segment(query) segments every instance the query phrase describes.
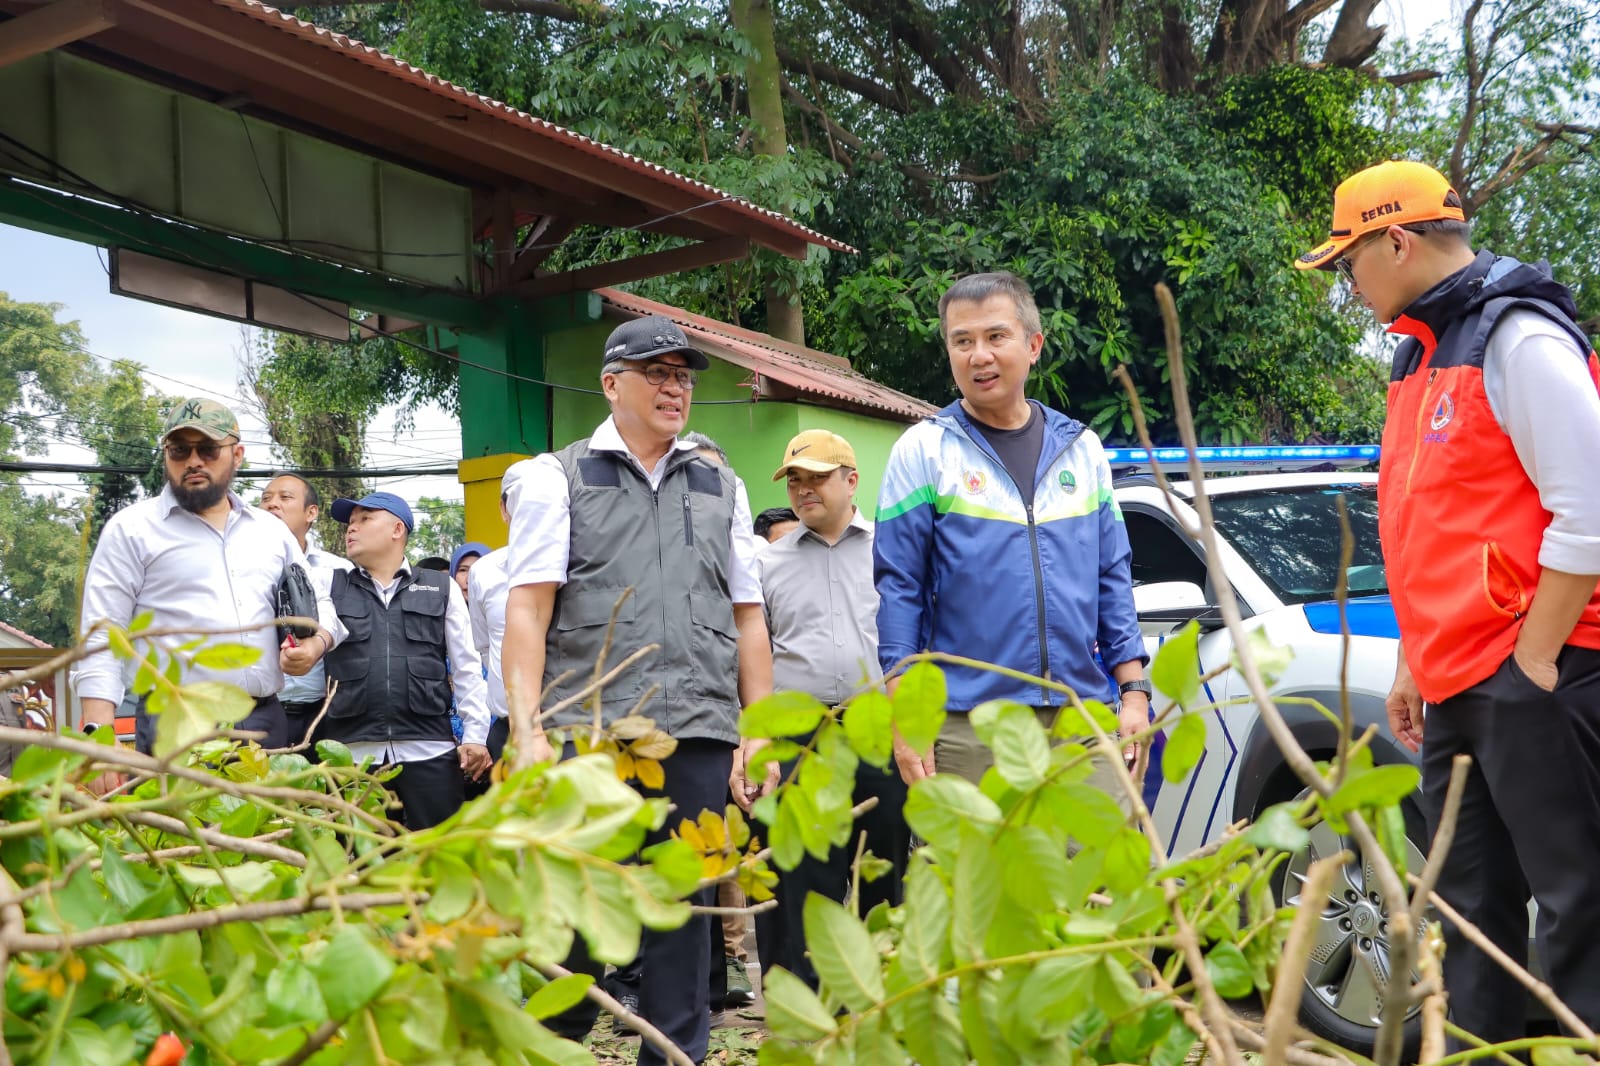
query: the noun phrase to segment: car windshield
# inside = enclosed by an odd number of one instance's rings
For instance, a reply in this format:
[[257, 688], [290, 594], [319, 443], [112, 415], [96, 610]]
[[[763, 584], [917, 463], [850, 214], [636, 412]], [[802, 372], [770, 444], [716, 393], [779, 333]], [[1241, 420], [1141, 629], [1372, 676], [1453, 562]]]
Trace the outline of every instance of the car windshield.
[[1286, 604], [1333, 599], [1340, 567], [1341, 539], [1337, 500], [1344, 496], [1355, 548], [1346, 578], [1350, 596], [1386, 595], [1387, 586], [1379, 542], [1376, 485], [1369, 484], [1319, 486], [1250, 493], [1214, 495], [1211, 504], [1219, 530]]

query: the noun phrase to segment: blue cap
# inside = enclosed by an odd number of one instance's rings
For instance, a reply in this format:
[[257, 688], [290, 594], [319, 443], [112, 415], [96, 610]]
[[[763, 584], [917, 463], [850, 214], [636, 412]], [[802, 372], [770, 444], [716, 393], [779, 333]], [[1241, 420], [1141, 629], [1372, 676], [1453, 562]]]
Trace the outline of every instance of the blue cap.
[[397, 495], [385, 492], [373, 492], [359, 500], [337, 499], [331, 504], [330, 509], [333, 518], [340, 523], [348, 523], [355, 507], [386, 511], [394, 515], [404, 523], [408, 534], [414, 531], [414, 519], [409, 505]]
[[451, 576], [455, 575], [463, 559], [475, 555], [480, 557], [489, 554], [490, 550], [486, 545], [480, 542], [467, 542], [454, 550], [450, 559], [449, 572]]

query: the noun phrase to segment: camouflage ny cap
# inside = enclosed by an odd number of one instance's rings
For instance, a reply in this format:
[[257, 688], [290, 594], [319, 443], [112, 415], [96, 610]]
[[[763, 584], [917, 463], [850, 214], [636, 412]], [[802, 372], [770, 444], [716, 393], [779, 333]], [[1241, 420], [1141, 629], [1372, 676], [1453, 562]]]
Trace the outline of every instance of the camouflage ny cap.
[[179, 430], [187, 428], [196, 429], [212, 440], [220, 441], [230, 436], [239, 438], [239, 430], [237, 418], [231, 409], [211, 399], [195, 397], [183, 400], [171, 411], [162, 435], [163, 440]]

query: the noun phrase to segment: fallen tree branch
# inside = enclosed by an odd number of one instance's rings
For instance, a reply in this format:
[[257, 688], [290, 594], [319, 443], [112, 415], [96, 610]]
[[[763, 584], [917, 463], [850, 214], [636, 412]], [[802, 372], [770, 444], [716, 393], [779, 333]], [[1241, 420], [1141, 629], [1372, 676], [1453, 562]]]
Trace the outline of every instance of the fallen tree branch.
[[[641, 1038], [661, 1052], [673, 1066], [697, 1066], [688, 1056], [660, 1030], [640, 1016], [628, 1010], [616, 999], [604, 991], [599, 982], [594, 982], [586, 989], [585, 996], [596, 1003], [624, 1025], [640, 1034]], [[536, 967], [549, 981], [572, 975], [572, 971], [556, 964], [541, 964]]]

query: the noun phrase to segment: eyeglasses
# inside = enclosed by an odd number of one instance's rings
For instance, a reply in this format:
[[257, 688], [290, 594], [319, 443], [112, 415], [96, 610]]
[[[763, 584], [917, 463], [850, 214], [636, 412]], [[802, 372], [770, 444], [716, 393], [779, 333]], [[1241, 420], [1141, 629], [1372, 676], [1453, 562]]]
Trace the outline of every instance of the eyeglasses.
[[203, 461], [210, 462], [218, 458], [225, 445], [219, 442], [209, 441], [200, 442], [172, 442], [164, 445], [163, 449], [167, 457], [173, 461], [180, 462], [187, 460], [192, 453], [197, 453]]
[[1347, 248], [1343, 254], [1335, 261], [1334, 266], [1339, 275], [1349, 284], [1354, 284], [1353, 271], [1354, 252], [1370, 243], [1373, 237], [1379, 236], [1385, 231], [1377, 231], [1359, 238]]
[[653, 364], [642, 368], [627, 367], [618, 372], [625, 373], [631, 372], [642, 374], [647, 382], [653, 386], [661, 386], [671, 378], [682, 390], [689, 391], [694, 389], [697, 383], [697, 372], [691, 369], [661, 364]]

